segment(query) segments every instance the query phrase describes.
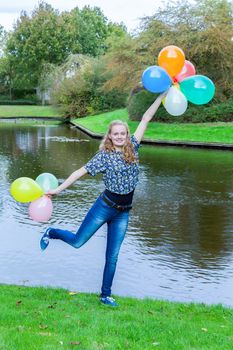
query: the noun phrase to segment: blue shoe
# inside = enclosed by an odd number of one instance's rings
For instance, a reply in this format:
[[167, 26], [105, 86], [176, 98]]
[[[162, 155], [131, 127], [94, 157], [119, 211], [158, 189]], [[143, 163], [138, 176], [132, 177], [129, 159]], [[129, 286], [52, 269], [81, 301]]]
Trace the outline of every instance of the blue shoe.
[[43, 235], [40, 241], [40, 247], [43, 252], [46, 249], [49, 244], [49, 232], [51, 228], [48, 228]]
[[105, 297], [101, 297], [100, 299], [100, 302], [103, 304], [108, 305], [112, 307], [117, 307], [118, 305], [115, 300], [115, 299], [109, 296]]

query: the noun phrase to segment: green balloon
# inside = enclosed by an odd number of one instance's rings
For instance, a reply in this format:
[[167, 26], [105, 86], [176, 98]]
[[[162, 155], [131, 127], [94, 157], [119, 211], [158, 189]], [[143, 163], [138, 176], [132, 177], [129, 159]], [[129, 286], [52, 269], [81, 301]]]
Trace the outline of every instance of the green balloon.
[[39, 184], [42, 189], [46, 192], [52, 189], [56, 189], [58, 186], [58, 181], [56, 177], [52, 174], [48, 173], [41, 173], [36, 179], [36, 183]]
[[180, 82], [180, 88], [183, 93], [186, 97], [188, 101], [192, 102], [194, 104], [200, 105], [208, 103], [213, 97], [215, 92], [215, 88], [214, 84], [211, 79], [205, 76], [201, 75], [196, 75], [185, 78], [183, 81]]

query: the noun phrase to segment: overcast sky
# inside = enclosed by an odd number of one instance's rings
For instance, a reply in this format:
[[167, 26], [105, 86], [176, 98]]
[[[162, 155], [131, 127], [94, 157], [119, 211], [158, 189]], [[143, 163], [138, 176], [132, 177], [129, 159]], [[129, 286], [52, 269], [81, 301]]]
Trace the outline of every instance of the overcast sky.
[[[52, 7], [61, 11], [66, 10], [70, 10], [77, 6], [81, 9], [84, 5], [97, 6], [101, 8], [105, 16], [111, 21], [120, 23], [122, 20], [125, 24], [130, 32], [137, 27], [139, 23], [139, 18], [147, 16], [153, 15], [158, 7], [162, 5], [167, 0], [49, 0], [45, 1], [53, 6]], [[19, 16], [21, 11], [24, 10], [30, 14], [34, 7], [38, 5], [38, 0], [0, 0], [0, 24], [5, 27], [6, 30], [11, 30], [13, 24]]]

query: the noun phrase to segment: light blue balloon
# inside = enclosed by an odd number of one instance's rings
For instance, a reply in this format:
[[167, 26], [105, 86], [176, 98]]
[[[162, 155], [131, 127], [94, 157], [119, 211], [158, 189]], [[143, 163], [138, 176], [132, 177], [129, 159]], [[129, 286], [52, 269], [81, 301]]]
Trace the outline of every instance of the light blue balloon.
[[56, 189], [58, 186], [58, 181], [56, 177], [53, 174], [49, 173], [41, 173], [36, 179], [36, 181], [44, 191], [45, 193], [50, 190], [52, 189]]
[[165, 91], [171, 86], [172, 82], [172, 81], [165, 69], [159, 66], [150, 66], [143, 72], [142, 77], [142, 81], [144, 88], [153, 93], [161, 93]]
[[188, 103], [187, 104], [187, 100], [183, 93], [177, 88], [173, 86], [169, 89], [169, 90], [165, 98], [164, 105], [164, 106], [168, 113], [174, 116], [178, 116], [182, 115], [186, 111]]

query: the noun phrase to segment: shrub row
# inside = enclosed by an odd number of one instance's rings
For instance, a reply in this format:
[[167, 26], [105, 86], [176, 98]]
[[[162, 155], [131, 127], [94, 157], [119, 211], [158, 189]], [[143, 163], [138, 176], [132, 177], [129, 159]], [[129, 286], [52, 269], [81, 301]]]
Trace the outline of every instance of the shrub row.
[[22, 99], [14, 100], [1, 100], [0, 98], [0, 105], [35, 105], [38, 103], [34, 100], [26, 100]]
[[56, 104], [60, 106], [61, 112], [66, 118], [79, 118], [84, 117], [88, 115], [97, 114], [103, 112], [125, 107], [127, 98], [126, 94], [120, 92], [116, 90], [113, 90], [107, 93], [102, 93], [96, 90], [94, 95], [92, 91], [79, 91], [77, 88], [76, 90], [66, 91], [66, 93], [60, 93], [59, 96], [57, 93]]
[[[183, 115], [175, 117], [168, 114], [162, 104], [153, 119], [161, 122], [172, 123], [188, 123], [217, 122], [221, 121], [224, 122], [229, 122], [233, 121], [233, 100], [232, 98], [224, 102], [217, 104], [213, 102], [207, 105], [203, 105], [199, 106], [189, 103], [186, 111]], [[152, 104], [156, 97], [156, 95], [145, 90], [139, 88], [134, 91], [129, 98], [127, 106], [130, 120], [140, 120], [142, 116], [149, 106]]]

